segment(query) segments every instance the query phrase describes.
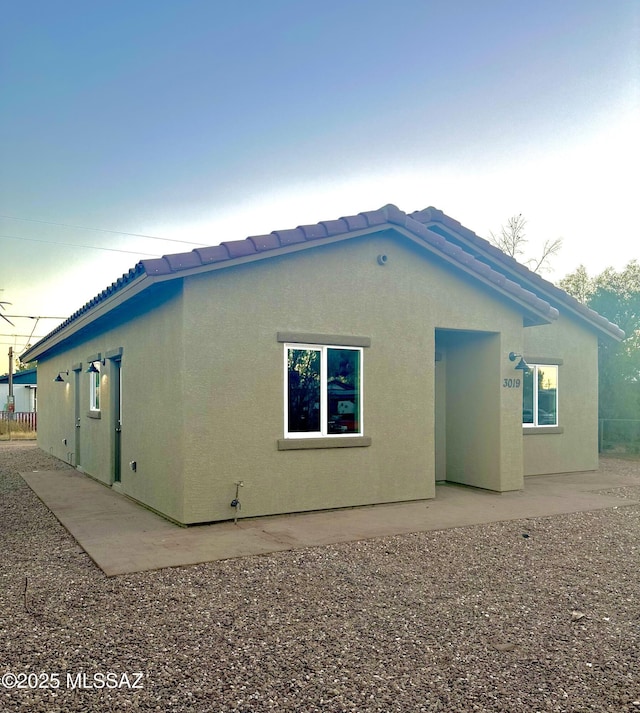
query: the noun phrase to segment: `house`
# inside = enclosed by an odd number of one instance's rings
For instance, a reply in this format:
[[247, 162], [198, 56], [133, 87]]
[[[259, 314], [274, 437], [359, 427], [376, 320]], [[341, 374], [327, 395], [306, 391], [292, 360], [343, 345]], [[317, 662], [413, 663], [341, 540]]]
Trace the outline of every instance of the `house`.
[[242, 517], [434, 498], [436, 481], [445, 480], [500, 492], [523, 489], [523, 475], [592, 470], [598, 468], [597, 435], [598, 340], [621, 340], [623, 331], [433, 207], [408, 215], [391, 204], [381, 209], [140, 262], [21, 356], [38, 362], [40, 389], [39, 446], [89, 475], [176, 522], [188, 524], [229, 519], [237, 512], [231, 503], [239, 496]]
[[[33, 413], [37, 411], [37, 372], [36, 368], [29, 368], [17, 372], [12, 375], [14, 402], [14, 412]], [[0, 411], [8, 412], [9, 380], [9, 376], [6, 374], [0, 377]]]

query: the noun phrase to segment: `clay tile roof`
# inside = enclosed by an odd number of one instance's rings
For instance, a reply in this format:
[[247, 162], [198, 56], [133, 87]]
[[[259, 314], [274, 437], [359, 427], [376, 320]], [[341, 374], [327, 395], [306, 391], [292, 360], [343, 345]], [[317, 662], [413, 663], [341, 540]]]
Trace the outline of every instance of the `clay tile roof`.
[[253, 236], [248, 238], [254, 245], [257, 252], [262, 252], [275, 249], [281, 246], [281, 244], [276, 234], [272, 233], [267, 235]]
[[408, 216], [396, 206], [392, 204], [385, 205], [381, 210], [386, 216], [386, 221], [392, 224], [403, 225], [403, 226], [407, 224]]
[[372, 227], [383, 224], [387, 222], [387, 218], [386, 213], [384, 209], [380, 209], [376, 211], [371, 211], [360, 213], [359, 215], [364, 217], [367, 222], [367, 227]]
[[142, 260], [140, 263], [143, 267], [144, 271], [149, 275], [159, 275], [170, 274], [172, 270], [170, 263], [163, 257], [159, 258], [155, 258]]
[[370, 226], [363, 214], [360, 214], [356, 216], [346, 216], [341, 219], [347, 223], [348, 231], [353, 231], [365, 229]]
[[459, 256], [462, 251], [459, 247], [445, 241], [441, 248], [443, 252], [450, 256], [455, 257]]
[[327, 232], [325, 227], [320, 223], [315, 224], [298, 226], [298, 229], [304, 233], [306, 240], [312, 240], [327, 237]]
[[440, 250], [442, 250], [447, 243], [447, 240], [437, 233], [434, 233], [427, 230], [427, 233], [429, 233], [428, 237], [425, 237], [425, 240], [428, 240], [429, 242]]
[[485, 276], [486, 276], [491, 272], [491, 268], [487, 265], [485, 263], [479, 262], [478, 261], [478, 265], [476, 267], [477, 272]]
[[339, 218], [341, 219], [326, 221], [322, 221], [320, 224], [324, 226], [327, 236], [332, 236], [341, 234], [347, 232], [349, 228], [348, 224], [344, 218]]
[[256, 249], [252, 241], [245, 239], [243, 240], [239, 240], [224, 242], [220, 244], [228, 249], [227, 250], [231, 258], [243, 257], [255, 253]]
[[230, 259], [230, 255], [228, 250], [224, 244], [215, 246], [195, 249], [195, 251], [199, 256], [202, 264], [209, 264]]
[[[497, 269], [501, 264], [515, 279], [519, 279], [533, 288], [540, 291], [544, 296], [561, 305], [566, 305], [613, 338], [620, 340], [624, 339], [625, 333], [616, 325], [604, 317], [580, 302], [563, 290], [530, 270], [512, 257], [503, 252], [488, 241], [436, 208], [430, 207], [409, 214], [409, 218], [424, 224], [433, 223], [438, 223], [453, 231], [463, 238], [479, 252], [485, 255]], [[535, 300], [544, 301], [533, 292], [529, 291], [532, 296], [529, 301], [534, 304]]]
[[[348, 238], [349, 234], [393, 225], [402, 227], [417, 242], [427, 244], [460, 268], [497, 287], [548, 319], [557, 319], [558, 309], [545, 300], [548, 296], [560, 304], [568, 305], [577, 313], [609, 335], [621, 339], [625, 335], [617, 326], [546, 281], [440, 211], [432, 207], [407, 215], [394, 205], [388, 204], [379, 209], [341, 218], [250, 237], [243, 240], [226, 241], [218, 245], [141, 261], [137, 265], [75, 313], [28, 351], [33, 351], [80, 316], [138, 278], [165, 276], [226, 261], [277, 252], [309, 242], [343, 235]], [[432, 228], [435, 222], [456, 233], [450, 239]]]
[[198, 254], [195, 250], [190, 252], [173, 254], [164, 256], [173, 271], [176, 271], [200, 266], [202, 263]]
[[298, 243], [305, 242], [306, 238], [303, 230], [299, 228], [291, 229], [273, 231], [273, 235], [277, 236], [282, 246], [286, 246]]

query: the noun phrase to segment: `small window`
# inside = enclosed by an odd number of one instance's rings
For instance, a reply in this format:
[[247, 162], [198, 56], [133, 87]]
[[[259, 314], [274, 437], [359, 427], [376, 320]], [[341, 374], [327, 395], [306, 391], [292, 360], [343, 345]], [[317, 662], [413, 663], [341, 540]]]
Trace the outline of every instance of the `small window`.
[[285, 345], [285, 435], [290, 438], [303, 437], [351, 436], [362, 434], [362, 348], [332, 347], [309, 345]]
[[99, 361], [93, 363], [96, 370], [89, 372], [90, 388], [90, 411], [100, 411], [100, 380], [101, 376], [100, 369], [101, 365]]
[[529, 364], [530, 370], [523, 373], [523, 425], [531, 427], [558, 426], [558, 365], [533, 365]]

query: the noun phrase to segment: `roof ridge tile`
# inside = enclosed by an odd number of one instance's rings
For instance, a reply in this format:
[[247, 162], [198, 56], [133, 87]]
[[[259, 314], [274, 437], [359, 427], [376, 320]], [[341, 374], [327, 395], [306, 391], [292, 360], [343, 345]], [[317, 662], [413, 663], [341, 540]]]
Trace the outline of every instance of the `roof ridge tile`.
[[167, 261], [173, 271], [187, 269], [201, 266], [202, 262], [200, 256], [196, 250], [193, 251], [171, 254], [163, 256]]
[[360, 213], [361, 214], [349, 216], [345, 216], [340, 219], [344, 220], [347, 224], [349, 230], [344, 232], [355, 231], [365, 229], [369, 226], [368, 222], [364, 214]]
[[256, 253], [256, 248], [253, 242], [248, 239], [240, 239], [242, 240], [225, 241], [220, 244], [227, 249], [230, 258], [244, 257]]
[[231, 256], [229, 251], [226, 246], [223, 244], [214, 246], [201, 248], [197, 248], [193, 251], [197, 253], [203, 265], [229, 260]]
[[327, 233], [327, 236], [330, 237], [348, 232], [349, 228], [348, 224], [345, 218], [340, 218], [338, 219], [323, 221], [319, 224], [323, 225]]
[[314, 240], [324, 238], [328, 236], [327, 231], [325, 227], [322, 223], [314, 223], [316, 224], [302, 225], [298, 226], [298, 229], [303, 231], [305, 236], [306, 240]]
[[257, 252], [264, 252], [275, 249], [281, 246], [278, 236], [274, 233], [255, 236], [251, 236], [247, 239], [252, 242]]
[[377, 209], [379, 210], [368, 211], [357, 214], [361, 216], [367, 221], [367, 227], [374, 227], [386, 223], [387, 221], [386, 211], [383, 209]]
[[291, 229], [277, 230], [271, 233], [277, 237], [283, 247], [307, 241], [304, 231], [300, 228]]
[[384, 214], [386, 218], [386, 222], [397, 225], [406, 226], [408, 220], [408, 216], [394, 204], [387, 204], [380, 209]]
[[159, 275], [170, 274], [172, 271], [170, 264], [163, 256], [159, 258], [154, 258], [141, 260], [140, 263], [143, 267], [146, 274], [151, 275]]

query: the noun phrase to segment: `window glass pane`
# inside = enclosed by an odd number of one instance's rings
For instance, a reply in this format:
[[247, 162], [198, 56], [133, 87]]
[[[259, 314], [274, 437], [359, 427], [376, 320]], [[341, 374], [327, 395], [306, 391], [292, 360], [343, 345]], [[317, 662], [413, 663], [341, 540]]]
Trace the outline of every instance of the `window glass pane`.
[[538, 425], [557, 425], [557, 386], [558, 366], [537, 366], [538, 406]]
[[288, 432], [320, 432], [320, 368], [321, 364], [320, 351], [307, 349], [288, 349]]
[[523, 413], [522, 418], [523, 424], [534, 424], [534, 396], [533, 392], [534, 374], [534, 369], [532, 368], [531, 370], [523, 372]]
[[90, 395], [90, 410], [94, 410], [96, 411], [100, 410], [100, 365], [95, 366], [98, 371], [89, 373]]
[[327, 424], [327, 432], [335, 434], [342, 433], [358, 433], [360, 428], [360, 351], [351, 349], [338, 349], [328, 348], [327, 353], [327, 401], [328, 405]]

